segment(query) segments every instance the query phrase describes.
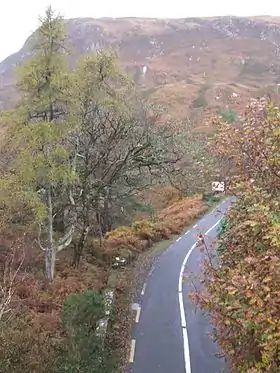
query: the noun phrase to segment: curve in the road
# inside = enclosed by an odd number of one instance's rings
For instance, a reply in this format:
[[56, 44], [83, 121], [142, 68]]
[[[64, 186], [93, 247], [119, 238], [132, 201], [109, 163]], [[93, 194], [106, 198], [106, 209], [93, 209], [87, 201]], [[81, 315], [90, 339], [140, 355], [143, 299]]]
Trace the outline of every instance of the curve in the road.
[[[178, 286], [178, 294], [180, 310], [181, 320], [181, 324], [183, 339], [183, 347], [185, 363], [185, 373], [191, 373], [191, 365], [190, 356], [189, 341], [187, 327], [186, 318], [183, 299], [183, 282], [185, 269], [187, 262], [189, 258], [196, 246], [197, 246], [198, 242], [195, 242], [190, 249], [185, 257], [180, 270]], [[211, 228], [209, 228], [205, 233], [205, 235], [209, 234], [212, 230], [218, 226], [222, 219], [221, 217]]]
[[225, 201], [202, 219], [174, 242], [158, 259], [151, 271], [134, 306], [135, 314], [135, 324], [133, 328], [128, 370], [134, 373], [217, 373], [225, 366], [215, 356], [212, 339], [205, 337], [209, 330], [209, 322], [205, 320], [205, 316], [195, 312], [195, 307], [188, 299], [188, 294], [190, 290], [187, 285], [183, 283], [184, 272], [195, 272], [199, 270], [198, 264], [202, 258], [199, 250], [194, 250], [197, 245], [197, 236], [198, 230], [204, 235], [211, 235], [218, 226], [230, 203], [230, 199]]

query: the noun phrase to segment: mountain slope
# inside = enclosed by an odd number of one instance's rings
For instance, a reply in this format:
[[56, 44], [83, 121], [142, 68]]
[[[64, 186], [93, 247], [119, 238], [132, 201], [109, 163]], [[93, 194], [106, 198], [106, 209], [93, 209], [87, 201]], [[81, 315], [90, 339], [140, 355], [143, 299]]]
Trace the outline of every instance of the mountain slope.
[[[103, 48], [112, 47], [118, 50], [123, 65], [127, 72], [152, 99], [167, 106], [168, 114], [180, 117], [190, 116], [197, 119], [227, 106], [238, 108], [243, 106], [249, 96], [262, 94], [266, 92], [276, 92], [278, 83], [280, 83], [280, 22], [277, 17], [272, 18], [264, 16], [251, 18], [225, 17], [210, 18], [164, 19], [123, 18], [115, 19], [105, 18], [101, 19], [85, 18], [70, 19], [66, 21], [69, 42], [75, 48], [73, 57]], [[13, 72], [16, 64], [32, 55], [32, 44], [33, 36], [31, 36], [20, 51], [10, 56], [0, 63], [0, 107], [6, 107], [17, 100], [14, 85]]]

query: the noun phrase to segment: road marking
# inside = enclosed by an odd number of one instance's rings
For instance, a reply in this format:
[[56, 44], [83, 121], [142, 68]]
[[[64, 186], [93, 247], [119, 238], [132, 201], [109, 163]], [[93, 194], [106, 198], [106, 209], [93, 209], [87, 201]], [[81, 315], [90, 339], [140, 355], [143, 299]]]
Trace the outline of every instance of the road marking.
[[205, 235], [206, 235], [212, 231], [221, 221], [223, 218], [220, 218], [211, 228], [206, 231]]
[[181, 291], [179, 294], [179, 302], [181, 318], [181, 324], [182, 328], [186, 328], [186, 322], [184, 310], [183, 299], [183, 295]]
[[132, 311], [135, 311], [136, 312], [140, 306], [139, 303], [133, 303], [131, 307]]
[[183, 279], [184, 269], [185, 271], [185, 266], [189, 257], [196, 246], [197, 244], [197, 242], [196, 241], [188, 252], [182, 264], [179, 277], [178, 288], [178, 292], [181, 293], [182, 291]]
[[179, 242], [182, 238], [183, 237], [179, 237], [177, 240], [176, 238], [176, 242]]
[[196, 228], [198, 224], [196, 224], [192, 227], [195, 228]]
[[150, 277], [155, 269], [155, 267], [152, 267], [150, 271], [149, 272], [148, 277]]
[[136, 344], [136, 340], [134, 339], [132, 339], [131, 342], [131, 346], [129, 359], [129, 363], [133, 363], [134, 362], [135, 348]]
[[[190, 355], [189, 346], [189, 341], [188, 337], [187, 328], [182, 328], [183, 338], [184, 343], [183, 345], [185, 360], [185, 372], [187, 373], [191, 373]], [[188, 360], [186, 360], [186, 358], [187, 356]]]
[[[183, 296], [182, 292], [183, 282], [183, 276], [185, 269], [185, 267], [190, 256], [197, 244], [197, 242], [195, 242], [190, 249], [185, 257], [181, 266], [180, 275], [179, 273], [178, 290], [178, 296], [180, 312], [181, 321], [183, 338], [183, 348], [184, 352], [185, 368], [185, 373], [191, 373], [190, 352], [186, 320], [186, 316], [183, 303]], [[219, 219], [205, 234], [206, 235], [212, 231], [220, 222], [223, 219]]]
[[144, 283], [141, 293], [141, 295], [144, 295], [146, 290], [147, 284], [148, 283]]
[[190, 232], [190, 231], [189, 229], [186, 233], [185, 231], [185, 235], [189, 234]]
[[141, 309], [140, 305], [136, 311], [135, 323], [138, 323], [140, 318]]

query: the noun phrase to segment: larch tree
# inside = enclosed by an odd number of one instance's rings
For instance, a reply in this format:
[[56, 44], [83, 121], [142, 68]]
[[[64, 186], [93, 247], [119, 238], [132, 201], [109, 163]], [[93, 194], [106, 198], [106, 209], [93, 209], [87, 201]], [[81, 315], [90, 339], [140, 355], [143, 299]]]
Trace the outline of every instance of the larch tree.
[[[21, 94], [21, 102], [13, 111], [13, 116], [18, 118], [13, 122], [15, 123], [13, 141], [18, 154], [10, 166], [10, 174], [6, 182], [6, 196], [10, 195], [10, 201], [15, 200], [31, 207], [38, 227], [38, 243], [45, 255], [45, 269], [48, 280], [52, 281], [54, 277], [57, 254], [70, 244], [76, 223], [75, 206], [72, 192], [72, 188], [75, 178], [75, 155], [70, 154], [66, 141], [69, 128], [67, 117], [69, 103], [70, 81], [67, 64], [67, 52], [62, 18], [55, 15], [52, 9], [48, 8], [44, 17], [40, 21], [41, 25], [31, 39], [35, 47], [35, 53], [28, 61], [20, 65], [18, 71], [18, 87]], [[65, 232], [61, 237], [57, 237], [54, 228], [54, 220], [56, 213], [56, 200], [66, 200], [67, 195], [67, 201], [64, 211]]]

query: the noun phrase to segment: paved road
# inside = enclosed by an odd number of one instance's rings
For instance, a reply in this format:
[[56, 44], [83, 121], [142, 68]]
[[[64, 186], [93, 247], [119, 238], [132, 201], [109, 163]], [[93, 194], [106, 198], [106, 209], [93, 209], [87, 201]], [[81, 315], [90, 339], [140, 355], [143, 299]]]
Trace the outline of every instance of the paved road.
[[135, 323], [133, 329], [130, 358], [128, 371], [136, 373], [221, 373], [225, 368], [225, 363], [214, 356], [217, 348], [207, 334], [211, 330], [210, 325], [205, 316], [199, 312], [195, 312], [195, 308], [188, 298], [190, 287], [186, 281], [180, 281], [190, 272], [197, 273], [203, 255], [195, 246], [198, 230], [207, 235], [208, 242], [213, 241], [217, 235], [217, 231], [220, 220], [228, 208], [230, 203], [229, 198], [199, 221], [188, 231], [180, 237], [161, 255], [152, 272], [144, 285], [141, 293], [135, 301], [140, 306], [135, 312]]

